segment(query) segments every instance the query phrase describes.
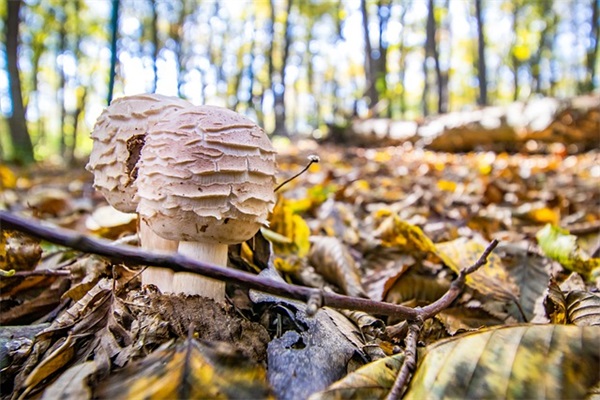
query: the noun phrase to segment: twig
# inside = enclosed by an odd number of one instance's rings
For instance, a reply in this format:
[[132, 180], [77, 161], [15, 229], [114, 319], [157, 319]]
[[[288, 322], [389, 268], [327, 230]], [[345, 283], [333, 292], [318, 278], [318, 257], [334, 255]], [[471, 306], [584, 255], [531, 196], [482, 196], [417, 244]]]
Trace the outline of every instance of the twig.
[[[48, 241], [84, 252], [97, 254], [110, 259], [131, 264], [147, 265], [168, 268], [176, 272], [188, 271], [197, 273], [207, 277], [236, 284], [248, 288], [276, 295], [306, 302], [313, 296], [322, 294], [319, 290], [286, 283], [248, 273], [238, 270], [216, 266], [191, 259], [178, 254], [158, 254], [126, 246], [113, 245], [106, 240], [96, 239], [65, 229], [54, 227], [46, 227], [35, 221], [20, 217], [5, 211], [0, 211], [0, 227], [17, 230]], [[330, 293], [322, 293], [323, 305], [335, 308], [350, 309], [362, 311], [369, 313], [394, 316], [403, 319], [413, 320], [420, 314], [418, 310], [404, 306]]]
[[415, 370], [417, 363], [417, 344], [422, 325], [422, 320], [418, 322], [410, 324], [408, 328], [408, 333], [405, 342], [406, 347], [405, 350], [405, 355], [403, 363], [392, 388], [388, 394], [386, 400], [396, 400], [400, 398], [404, 392], [414, 370]]
[[325, 292], [316, 289], [290, 284], [259, 276], [235, 269], [216, 266], [191, 259], [178, 254], [158, 254], [127, 246], [114, 245], [106, 240], [92, 238], [66, 229], [43, 226], [38, 222], [0, 210], [0, 228], [14, 229], [45, 240], [81, 251], [100, 255], [110, 259], [132, 264], [148, 265], [172, 269], [176, 272], [194, 272], [207, 277], [236, 284], [247, 288], [261, 291], [275, 295], [308, 302], [312, 298], [322, 296], [322, 305], [337, 308], [362, 311], [373, 314], [391, 316], [411, 321], [424, 320], [433, 316], [450, 305], [457, 297], [464, 286], [466, 275], [475, 271], [487, 262], [487, 257], [498, 244], [497, 240], [492, 241], [475, 264], [462, 271], [442, 298], [428, 306], [414, 309], [409, 307], [383, 302]]
[[417, 341], [424, 321], [434, 316], [443, 310], [449, 307], [463, 289], [465, 284], [466, 276], [476, 271], [486, 263], [489, 256], [499, 243], [495, 238], [485, 249], [477, 261], [472, 265], [460, 271], [459, 275], [452, 283], [449, 289], [443, 296], [433, 303], [425, 307], [418, 309], [420, 316], [413, 320], [404, 321], [396, 327], [387, 327], [387, 333], [394, 331], [398, 332], [405, 328], [406, 323], [408, 323], [408, 332], [405, 342], [405, 357], [403, 363], [392, 388], [388, 394], [387, 400], [395, 400], [400, 398], [406, 389], [408, 383], [417, 364]]
[[485, 265], [489, 256], [499, 243], [499, 241], [495, 239], [490, 242], [476, 262], [472, 265], [460, 271], [458, 277], [452, 282], [450, 287], [444, 295], [433, 303], [420, 309], [422, 319], [425, 320], [434, 316], [451, 305], [452, 302], [456, 299], [463, 289], [465, 285], [466, 276], [476, 271], [484, 265]]
[[276, 192], [282, 188], [285, 185], [291, 181], [295, 179], [309, 169], [312, 164], [315, 163], [319, 163], [320, 161], [319, 157], [315, 155], [310, 155], [308, 158], [309, 162], [302, 170], [293, 176], [289, 178], [277, 186], [274, 190]]

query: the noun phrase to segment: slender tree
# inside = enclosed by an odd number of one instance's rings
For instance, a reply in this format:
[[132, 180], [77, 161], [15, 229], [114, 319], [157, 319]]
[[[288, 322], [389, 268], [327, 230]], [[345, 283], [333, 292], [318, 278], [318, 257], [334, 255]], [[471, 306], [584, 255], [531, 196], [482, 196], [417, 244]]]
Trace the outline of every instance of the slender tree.
[[589, 46], [587, 52], [587, 57], [586, 62], [587, 72], [586, 81], [584, 89], [586, 91], [592, 91], [594, 87], [594, 83], [598, 72], [596, 67], [599, 54], [598, 53], [600, 38], [600, 30], [599, 26], [600, 22], [600, 0], [591, 0], [592, 15], [590, 23]]
[[437, 42], [437, 24], [435, 16], [436, 8], [433, 0], [428, 0], [428, 10], [426, 26], [426, 33], [425, 56], [423, 67], [425, 78], [424, 92], [422, 98], [424, 115], [428, 114], [429, 81], [428, 66], [428, 60], [432, 59], [434, 63], [435, 77], [437, 96], [437, 113], [441, 113], [445, 112], [445, 101], [444, 86], [440, 63], [440, 59]]
[[28, 130], [26, 122], [26, 115], [21, 86], [21, 81], [18, 63], [19, 29], [20, 21], [20, 12], [22, 3], [24, 2], [9, 0], [7, 6], [7, 11], [5, 23], [6, 53], [8, 72], [9, 90], [12, 108], [12, 113], [8, 118], [8, 122], [11, 140], [13, 148], [13, 156], [16, 161], [27, 163], [34, 161], [34, 152], [32, 142]]
[[[293, 0], [288, 0], [287, 2], [284, 27], [283, 48], [282, 54], [276, 76], [279, 78], [272, 81], [272, 89], [274, 101], [275, 126], [274, 133], [280, 135], [285, 136], [289, 135], [286, 125], [285, 91], [287, 65], [290, 47], [292, 40], [292, 29], [290, 21], [290, 16], [293, 4]], [[273, 11], [275, 6], [275, 5], [273, 0], [271, 3], [271, 8]], [[274, 11], [273, 12], [273, 18], [275, 15]]]
[[376, 60], [374, 58], [369, 28], [369, 15], [367, 7], [366, 0], [360, 0], [360, 7], [362, 18], [362, 23], [364, 47], [364, 52], [365, 62], [364, 67], [365, 71], [366, 85], [365, 95], [368, 102], [369, 109], [371, 109], [378, 103], [379, 98], [376, 86], [377, 74]]
[[157, 90], [158, 76], [158, 60], [160, 48], [158, 30], [159, 32], [158, 23], [158, 15], [157, 6], [155, 0], [149, 0], [149, 3], [151, 11], [151, 20], [150, 27], [151, 31], [152, 51], [152, 59], [153, 77], [152, 88], [151, 92], [153, 93]]
[[107, 100], [107, 104], [111, 103], [113, 96], [116, 75], [117, 53], [118, 50], [117, 47], [118, 27], [120, 2], [119, 0], [112, 0], [112, 9], [110, 25], [111, 37], [110, 47], [111, 53], [111, 57], [109, 75], [108, 91]]
[[480, 106], [484, 106], [488, 104], [487, 89], [487, 79], [485, 51], [484, 23], [482, 17], [482, 0], [475, 0], [475, 13], [477, 26], [478, 44], [478, 70], [479, 90], [478, 103]]

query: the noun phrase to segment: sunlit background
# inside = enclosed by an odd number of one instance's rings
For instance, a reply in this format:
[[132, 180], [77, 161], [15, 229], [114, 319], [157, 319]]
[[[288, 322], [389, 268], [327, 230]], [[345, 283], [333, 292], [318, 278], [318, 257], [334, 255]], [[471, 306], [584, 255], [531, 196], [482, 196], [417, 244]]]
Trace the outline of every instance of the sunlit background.
[[[111, 18], [114, 5], [118, 4], [117, 63], [113, 97], [150, 92], [184, 97], [196, 104], [218, 104], [242, 112], [263, 125], [267, 131], [285, 135], [311, 135], [318, 138], [326, 134], [329, 125], [343, 125], [352, 117], [379, 116], [410, 120], [432, 114], [473, 108], [479, 105], [497, 105], [539, 96], [566, 97], [598, 89], [598, 0], [525, 1], [521, 0], [346, 0], [341, 2], [312, 0], [237, 0], [217, 1], [195, 0], [103, 0], [26, 0], [20, 8], [18, 63], [28, 129], [38, 159], [56, 156], [84, 157], [90, 150], [89, 131], [108, 100], [111, 51]], [[3, 40], [0, 77], [0, 108], [5, 121], [13, 112], [8, 79], [14, 79], [7, 71], [5, 39]], [[11, 143], [5, 122], [1, 122], [1, 144], [5, 158], [11, 154]], [[0, 7], [6, 40], [7, 6], [5, 1]], [[484, 55], [486, 77], [483, 86], [479, 53]], [[477, 18], [476, 3], [480, 3], [481, 19]], [[479, 27], [484, 39], [480, 48]]]

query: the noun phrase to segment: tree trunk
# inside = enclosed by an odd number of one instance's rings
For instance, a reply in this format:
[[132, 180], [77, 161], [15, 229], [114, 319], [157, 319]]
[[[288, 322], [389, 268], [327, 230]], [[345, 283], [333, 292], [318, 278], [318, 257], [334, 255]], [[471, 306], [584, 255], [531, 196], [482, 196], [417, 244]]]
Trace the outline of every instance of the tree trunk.
[[379, 0], [378, 6], [379, 28], [379, 51], [380, 55], [376, 63], [377, 67], [375, 88], [377, 91], [379, 97], [384, 96], [387, 100], [386, 114], [388, 118], [391, 117], [391, 113], [392, 109], [391, 104], [391, 100], [388, 91], [386, 78], [387, 76], [387, 63], [389, 42], [385, 38], [390, 17], [392, 12], [391, 7], [390, 0]]
[[23, 2], [19, 1], [8, 1], [5, 25], [6, 51], [9, 89], [12, 109], [8, 122], [13, 150], [13, 156], [16, 162], [28, 163], [34, 161], [34, 154], [32, 142], [28, 132], [25, 115], [25, 109], [21, 87], [21, 82], [18, 64], [18, 48], [20, 17], [20, 9]]
[[153, 50], [152, 53], [153, 81], [151, 93], [156, 92], [158, 79], [158, 64], [159, 49], [158, 26], [158, 14], [155, 1], [153, 0], [149, 0], [150, 5], [151, 9], [151, 34]]
[[477, 26], [478, 42], [478, 68], [479, 92], [478, 103], [480, 106], [484, 106], [488, 104], [487, 91], [487, 79], [485, 53], [484, 24], [482, 18], [482, 0], [475, 0], [475, 9]]
[[441, 73], [439, 63], [439, 56], [437, 51], [436, 38], [435, 5], [433, 0], [428, 0], [428, 11], [426, 23], [426, 32], [425, 55], [423, 62], [424, 84], [424, 88], [422, 98], [422, 109], [425, 116], [429, 114], [430, 83], [429, 74], [428, 61], [430, 58], [434, 59], [437, 95], [437, 112], [440, 112], [442, 98], [441, 87]]
[[[290, 16], [293, 0], [288, 0], [286, 12], [286, 20], [284, 28], [284, 32], [283, 53], [281, 61], [281, 66], [278, 72], [279, 80], [274, 82], [272, 86], [274, 100], [275, 126], [274, 133], [283, 136], [289, 136], [286, 126], [285, 91], [285, 83], [288, 55], [292, 37], [291, 38]], [[271, 7], [275, 7], [273, 3]]]
[[596, 66], [598, 58], [598, 53], [600, 37], [599, 19], [600, 17], [599, 13], [600, 3], [598, 0], [592, 0], [592, 13], [590, 35], [589, 43], [593, 43], [588, 50], [587, 55], [587, 75], [585, 91], [592, 91], [594, 88], [594, 83], [597, 73]]
[[118, 23], [119, 17], [119, 10], [120, 0], [112, 0], [112, 11], [110, 24], [111, 36], [111, 58], [109, 74], [109, 79], [107, 100], [107, 104], [110, 104], [112, 101], [116, 76], [117, 52]]
[[59, 153], [61, 157], [65, 158], [67, 146], [66, 141], [66, 122], [67, 116], [65, 104], [66, 81], [64, 63], [66, 52], [66, 39], [67, 10], [65, 5], [57, 13], [57, 18], [59, 26], [59, 38], [58, 55], [56, 58], [56, 63], [57, 73], [59, 77], [59, 82], [57, 90], [57, 102], [60, 107], [60, 134]]
[[365, 63], [364, 67], [365, 71], [366, 85], [365, 96], [369, 104], [368, 105], [369, 109], [371, 109], [377, 104], [379, 100], [376, 85], [376, 76], [377, 70], [373, 56], [373, 51], [370, 40], [369, 25], [369, 17], [366, 4], [366, 0], [360, 0], [360, 6], [362, 17], [362, 23], [364, 46], [364, 51]]
[[513, 84], [513, 101], [518, 101], [520, 87], [519, 76], [520, 61], [516, 56], [514, 52], [514, 47], [517, 43], [517, 28], [520, 12], [520, 7], [518, 3], [514, 1], [513, 5], [514, 9], [513, 11], [512, 28], [512, 32], [514, 32], [514, 40], [512, 44], [511, 55], [512, 65], [511, 67], [513, 74], [514, 79]]

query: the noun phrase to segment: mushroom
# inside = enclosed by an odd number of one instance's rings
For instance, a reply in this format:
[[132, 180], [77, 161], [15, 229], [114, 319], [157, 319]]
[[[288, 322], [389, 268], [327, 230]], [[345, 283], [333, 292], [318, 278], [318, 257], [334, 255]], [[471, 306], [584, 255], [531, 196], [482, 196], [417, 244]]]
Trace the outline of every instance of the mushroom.
[[[181, 110], [160, 121], [150, 129], [141, 157], [137, 182], [138, 212], [142, 221], [146, 222], [154, 232], [167, 239], [179, 242], [178, 253], [226, 268], [228, 245], [244, 242], [254, 236], [261, 226], [267, 224], [267, 217], [275, 202], [275, 151], [268, 137], [260, 127], [244, 116], [224, 108], [212, 106], [197, 106]], [[175, 274], [173, 281], [173, 291], [202, 295], [223, 303], [225, 297], [224, 283], [192, 273], [181, 272]]]
[[[134, 184], [138, 175], [138, 161], [149, 130], [157, 121], [181, 109], [192, 106], [192, 104], [182, 99], [155, 94], [141, 94], [117, 99], [100, 115], [92, 132], [93, 148], [86, 169], [94, 174], [94, 187], [101, 192], [111, 206], [120, 211], [130, 213], [135, 212], [137, 207], [136, 188]], [[141, 248], [162, 252], [174, 252], [177, 248], [177, 243], [165, 239], [155, 234], [144, 222], [140, 221], [138, 227]], [[163, 290], [170, 291], [170, 286], [161, 283], [171, 282], [173, 274], [169, 269], [149, 267], [142, 275], [143, 284], [161, 284]]]

